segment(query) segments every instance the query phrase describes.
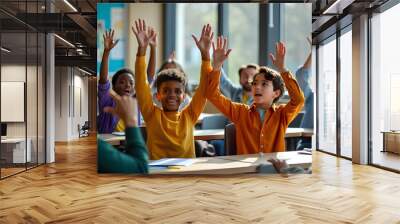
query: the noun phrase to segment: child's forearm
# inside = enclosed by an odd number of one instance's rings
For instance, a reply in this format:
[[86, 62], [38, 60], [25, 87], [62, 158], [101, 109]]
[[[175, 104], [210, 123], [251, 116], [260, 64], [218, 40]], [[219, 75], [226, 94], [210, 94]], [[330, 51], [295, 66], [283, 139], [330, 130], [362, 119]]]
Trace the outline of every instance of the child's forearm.
[[110, 51], [106, 50], [104, 50], [100, 67], [100, 75], [99, 82], [103, 84], [107, 82], [108, 70], [108, 62]]
[[202, 61], [210, 61], [210, 56], [209, 52], [201, 52]]
[[208, 85], [206, 93], [206, 97], [210, 100], [213, 100], [218, 97], [217, 96], [219, 91], [220, 85], [221, 74], [219, 70], [212, 69], [208, 75]]
[[219, 88], [220, 80], [220, 76], [221, 74], [219, 70], [214, 69], [208, 76], [209, 80], [207, 88], [207, 90], [205, 91], [207, 99], [211, 101], [211, 102], [216, 108], [233, 122], [237, 120], [239, 112], [241, 105], [239, 104], [235, 105], [231, 100], [222, 95]]
[[120, 151], [108, 143], [98, 138], [98, 172], [101, 173], [148, 173], [148, 167], [147, 160], [142, 158], [137, 158], [133, 156]]
[[145, 119], [146, 120], [149, 116], [151, 113], [154, 106], [153, 104], [151, 90], [146, 80], [146, 74], [145, 70], [146, 70], [145, 56], [139, 56], [139, 50], [138, 52], [138, 56], [136, 57], [135, 68], [135, 85], [136, 95], [141, 112]]
[[206, 98], [205, 95], [208, 79], [208, 72], [212, 70], [211, 69], [210, 61], [202, 61], [200, 78], [200, 82], [198, 87], [188, 107], [187, 107], [190, 113], [193, 120], [193, 121], [197, 121], [199, 115], [200, 115], [204, 108], [206, 102]]
[[286, 87], [288, 91], [288, 93], [290, 97], [290, 103], [292, 104], [299, 105], [304, 103], [305, 99], [304, 100], [304, 95], [296, 80], [292, 74], [288, 71], [284, 71], [286, 72], [282, 72], [281, 75], [284, 81]]
[[145, 56], [146, 54], [146, 47], [140, 47], [139, 45], [137, 52], [137, 56]]
[[147, 165], [148, 167], [148, 153], [147, 148], [139, 128], [137, 127], [130, 127], [125, 130], [126, 134], [126, 146], [127, 154], [131, 155], [137, 162], [138, 167], [141, 167], [141, 170], [144, 170], [146, 174], [148, 170]]
[[155, 74], [156, 60], [156, 48], [155, 46], [151, 46], [150, 49], [150, 55], [149, 64], [147, 70], [148, 79], [149, 83], [153, 80]]
[[206, 86], [206, 84], [208, 80], [208, 75], [210, 71], [211, 73], [212, 69], [211, 65], [210, 60], [202, 60], [201, 69], [200, 76], [201, 74], [200, 81], [199, 87], [201, 83], [202, 86]]

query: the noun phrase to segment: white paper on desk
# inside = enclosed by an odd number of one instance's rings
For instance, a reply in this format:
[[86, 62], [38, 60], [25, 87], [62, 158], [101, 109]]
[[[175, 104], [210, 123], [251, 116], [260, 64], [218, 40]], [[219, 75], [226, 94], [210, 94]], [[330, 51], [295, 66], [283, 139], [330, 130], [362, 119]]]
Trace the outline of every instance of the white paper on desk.
[[164, 158], [166, 159], [162, 159], [154, 161], [149, 163], [149, 166], [187, 166], [192, 165], [195, 161], [196, 160], [192, 159], [174, 158]]
[[112, 135], [121, 136], [125, 136], [125, 132], [112, 132]]
[[167, 170], [168, 168], [169, 167], [159, 166], [150, 166], [149, 169], [151, 171], [158, 171]]

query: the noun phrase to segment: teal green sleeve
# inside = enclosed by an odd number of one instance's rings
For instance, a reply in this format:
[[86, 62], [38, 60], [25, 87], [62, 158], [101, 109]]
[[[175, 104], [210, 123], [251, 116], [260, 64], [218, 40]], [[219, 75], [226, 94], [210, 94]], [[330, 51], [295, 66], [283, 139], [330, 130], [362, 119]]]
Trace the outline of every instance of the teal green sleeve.
[[117, 149], [110, 144], [101, 139], [98, 139], [98, 173], [148, 173], [148, 152], [139, 128], [135, 127], [126, 128], [126, 152], [122, 152]]

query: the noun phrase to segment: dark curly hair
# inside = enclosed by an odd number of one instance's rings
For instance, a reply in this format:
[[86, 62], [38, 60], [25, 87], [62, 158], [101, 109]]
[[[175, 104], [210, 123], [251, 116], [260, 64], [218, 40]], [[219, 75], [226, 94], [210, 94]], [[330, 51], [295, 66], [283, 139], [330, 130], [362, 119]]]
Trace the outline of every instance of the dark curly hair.
[[133, 71], [127, 68], [124, 68], [119, 70], [113, 75], [112, 80], [112, 85], [113, 87], [116, 85], [118, 78], [123, 74], [127, 74], [125, 73], [132, 75], [133, 79], [134, 78], [134, 74]]
[[285, 85], [283, 80], [280, 74], [276, 71], [272, 69], [265, 66], [261, 66], [258, 70], [256, 74], [254, 75], [253, 80], [259, 75], [263, 75], [266, 80], [271, 81], [272, 81], [274, 91], [279, 90], [280, 90], [280, 95], [273, 100], [273, 103], [276, 103], [280, 98], [283, 94], [285, 90]]
[[167, 81], [176, 81], [182, 84], [185, 89], [187, 82], [185, 74], [183, 73], [178, 69], [163, 69], [165, 70], [161, 70], [157, 75], [155, 82], [157, 89], [158, 92], [161, 85], [161, 84]]

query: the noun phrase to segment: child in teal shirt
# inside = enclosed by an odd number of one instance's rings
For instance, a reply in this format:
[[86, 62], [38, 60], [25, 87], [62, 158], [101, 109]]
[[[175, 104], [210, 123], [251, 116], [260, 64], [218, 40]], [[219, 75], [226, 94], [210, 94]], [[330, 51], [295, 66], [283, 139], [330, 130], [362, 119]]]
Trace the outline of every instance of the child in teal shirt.
[[116, 108], [111, 107], [105, 108], [106, 111], [121, 118], [125, 123], [126, 127], [125, 132], [126, 139], [125, 152], [121, 152], [110, 144], [99, 138], [98, 141], [98, 173], [148, 173], [148, 155], [147, 148], [142, 136], [140, 129], [138, 128], [135, 114], [136, 108], [136, 104], [133, 98], [128, 96], [121, 96], [110, 90], [110, 94], [116, 103]]

